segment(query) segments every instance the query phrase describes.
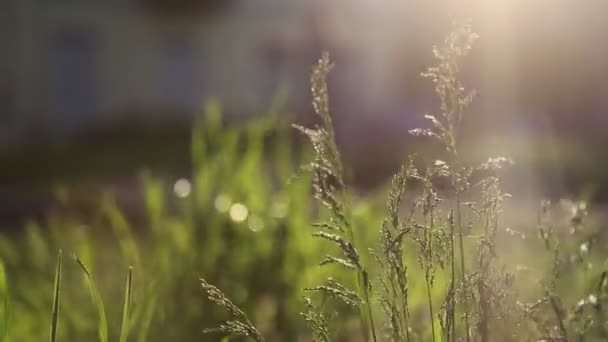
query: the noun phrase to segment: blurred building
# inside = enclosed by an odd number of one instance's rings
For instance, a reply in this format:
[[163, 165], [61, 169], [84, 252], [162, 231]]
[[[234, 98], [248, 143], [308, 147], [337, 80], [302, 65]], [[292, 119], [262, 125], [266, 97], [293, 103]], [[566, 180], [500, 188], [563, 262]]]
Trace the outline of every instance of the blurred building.
[[[481, 38], [463, 67], [463, 80], [479, 91], [466, 136], [479, 142], [489, 137], [504, 142], [530, 146], [547, 136], [600, 156], [606, 123], [608, 62], [608, 48], [600, 43], [608, 30], [608, 1], [541, 0], [447, 1], [302, 0], [3, 0], [0, 10], [0, 144], [62, 136], [88, 128], [129, 121], [167, 120], [188, 122], [208, 97], [218, 97], [227, 115], [237, 117], [257, 114], [267, 109], [277, 91], [288, 89], [287, 111], [303, 114], [310, 112], [308, 78], [311, 66], [323, 49], [330, 52], [337, 65], [330, 78], [331, 99], [339, 138], [347, 141], [344, 155], [362, 169], [373, 169], [402, 158], [408, 129], [424, 124], [422, 114], [436, 111], [437, 103], [432, 87], [418, 76], [432, 61], [431, 46], [446, 34], [454, 17], [469, 17]], [[497, 149], [487, 144], [476, 144], [488, 149]], [[571, 148], [573, 156], [584, 155]], [[561, 155], [569, 151], [559, 148]]]
[[[59, 134], [104, 121], [130, 116], [179, 115], [187, 117], [198, 111], [206, 97], [215, 96], [220, 99], [227, 112], [240, 115], [258, 113], [267, 107], [274, 93], [283, 85], [290, 89], [289, 98], [293, 108], [298, 109], [306, 107], [308, 71], [321, 50], [328, 49], [344, 61], [341, 84], [349, 85], [359, 77], [366, 80], [367, 90], [356, 97], [373, 106], [374, 98], [383, 93], [382, 85], [382, 51], [377, 49], [363, 58], [357, 50], [365, 40], [374, 41], [373, 32], [383, 27], [374, 25], [349, 31], [348, 22], [374, 23], [364, 6], [354, 7], [347, 13], [339, 13], [341, 6], [328, 6], [318, 1], [296, 1], [268, 0], [252, 2], [231, 0], [181, 1], [164, 0], [96, 1], [7, 0], [2, 5], [2, 44], [5, 48], [0, 61], [0, 106], [2, 110], [2, 140], [7, 141], [22, 136], [26, 132], [38, 134]], [[347, 74], [349, 58], [353, 67]], [[391, 46], [385, 41], [375, 45]]]
[[[337, 112], [359, 117], [361, 113], [374, 113], [375, 119], [381, 121], [398, 112], [411, 112], [420, 96], [418, 76], [428, 62], [431, 44], [445, 33], [448, 9], [421, 1], [410, 4], [387, 2], [381, 6], [369, 0], [307, 1], [261, 0], [255, 2], [239, 0], [113, 0], [109, 1], [41, 0], [7, 0], [2, 4], [4, 20], [0, 44], [8, 47], [2, 55], [0, 94], [2, 98], [2, 140], [23, 136], [25, 132], [40, 134], [60, 134], [105, 121], [140, 116], [164, 116], [188, 118], [200, 109], [205, 99], [210, 96], [218, 97], [229, 115], [253, 115], [266, 109], [278, 89], [288, 89], [288, 111], [309, 111], [308, 76], [311, 66], [323, 50], [329, 50], [338, 66], [332, 75], [332, 96]], [[437, 22], [429, 25], [428, 16], [435, 16]]]
[[15, 133], [19, 130], [54, 132], [68, 131], [117, 116], [132, 115], [190, 115], [200, 109], [205, 96], [219, 96], [230, 111], [252, 111], [268, 99], [277, 82], [260, 47], [272, 43], [272, 34], [288, 22], [295, 23], [292, 17], [277, 5], [271, 13], [234, 1], [59, 1], [15, 0], [3, 5], [3, 43], [9, 47], [2, 55], [2, 82], [0, 89], [4, 133]]

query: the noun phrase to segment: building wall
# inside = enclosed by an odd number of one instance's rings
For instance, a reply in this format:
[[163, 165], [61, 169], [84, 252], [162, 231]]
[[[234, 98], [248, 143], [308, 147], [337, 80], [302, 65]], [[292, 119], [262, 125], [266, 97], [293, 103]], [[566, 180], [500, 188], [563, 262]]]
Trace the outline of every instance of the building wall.
[[14, 105], [14, 86], [16, 79], [14, 67], [16, 60], [16, 55], [15, 50], [17, 46], [16, 15], [17, 8], [15, 0], [8, 0], [3, 3], [2, 11], [0, 11], [0, 42], [4, 42], [0, 58], [0, 127], [8, 124], [16, 118], [13, 113]]
[[[16, 104], [20, 125], [55, 131], [76, 129], [89, 123], [123, 118], [127, 115], [170, 115], [187, 117], [199, 111], [208, 96], [218, 97], [227, 113], [233, 115], [253, 115], [267, 109], [276, 91], [283, 86], [288, 90], [289, 109], [297, 112], [310, 111], [308, 79], [311, 66], [323, 50], [330, 51], [337, 66], [329, 79], [336, 116], [384, 115], [386, 120], [409, 111], [406, 91], [419, 89], [403, 82], [404, 78], [414, 78], [420, 85], [419, 73], [428, 59], [430, 45], [445, 32], [441, 25], [430, 25], [425, 15], [439, 11], [422, 1], [419, 6], [397, 2], [378, 6], [367, 0], [306, 1], [270, 0], [245, 1], [234, 0], [224, 9], [201, 15], [166, 14], [144, 8], [141, 1], [82, 2], [65, 0], [61, 3], [39, 0], [19, 0], [16, 77]], [[404, 65], [414, 65], [409, 75], [404, 73]], [[416, 101], [422, 96], [411, 95]]]
[[138, 6], [131, 7], [80, 5], [45, 5], [24, 1], [19, 7], [17, 60], [15, 64], [16, 82], [16, 107], [22, 126], [37, 125], [54, 129], [114, 118], [130, 113], [189, 115], [201, 109], [206, 96], [218, 96], [230, 112], [256, 112], [266, 106], [279, 82], [281, 65], [275, 65], [265, 57], [264, 46], [273, 44], [280, 27], [302, 25], [292, 8], [278, 8], [263, 13], [251, 6], [235, 6], [232, 10], [195, 18], [155, 15]]

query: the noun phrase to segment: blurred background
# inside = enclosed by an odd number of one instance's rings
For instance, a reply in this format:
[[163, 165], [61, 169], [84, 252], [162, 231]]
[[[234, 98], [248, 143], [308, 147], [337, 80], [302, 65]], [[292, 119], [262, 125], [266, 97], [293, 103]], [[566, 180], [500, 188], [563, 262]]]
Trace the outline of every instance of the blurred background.
[[[193, 118], [210, 96], [219, 99], [227, 121], [239, 121], [266, 111], [278, 91], [287, 94], [282, 111], [296, 113], [299, 121], [309, 116], [308, 71], [322, 50], [329, 51], [337, 65], [330, 81], [332, 102], [340, 143], [361, 187], [372, 186], [385, 179], [409, 149], [407, 130], [420, 124], [423, 113], [434, 111], [437, 104], [429, 84], [418, 76], [430, 62], [432, 44], [439, 42], [454, 18], [469, 17], [481, 37], [465, 67], [464, 80], [479, 93], [466, 134], [479, 146], [504, 149], [519, 162], [521, 188], [528, 188], [532, 184], [553, 196], [593, 187], [595, 196], [605, 199], [608, 182], [602, 171], [607, 106], [608, 48], [603, 43], [608, 27], [606, 1], [537, 0], [533, 1], [382, 1], [319, 1], [159, 0], [95, 1], [5, 0], [1, 9], [0, 102], [0, 216], [4, 221], [43, 209], [49, 184], [87, 180], [99, 184], [129, 182], [136, 170], [146, 167], [178, 177], [189, 169], [189, 136]], [[541, 174], [541, 182], [529, 178]]]
[[[204, 301], [197, 278], [202, 275], [225, 291], [250, 314], [269, 340], [295, 340], [307, 331], [299, 318], [301, 288], [327, 276], [315, 266], [325, 250], [310, 239], [310, 223], [318, 218], [306, 178], [291, 182], [306, 150], [290, 123], [313, 124], [308, 77], [312, 66], [324, 50], [329, 52], [336, 65], [329, 78], [330, 101], [338, 140], [350, 179], [360, 196], [353, 201], [353, 216], [361, 227], [378, 227], [384, 213], [384, 197], [376, 196], [409, 153], [426, 153], [426, 143], [410, 137], [407, 130], [427, 125], [422, 114], [435, 113], [439, 105], [430, 81], [419, 76], [433, 61], [432, 46], [442, 41], [456, 20], [468, 18], [480, 38], [462, 65], [462, 80], [479, 94], [466, 118], [462, 138], [464, 158], [477, 161], [504, 154], [517, 162], [506, 176], [506, 189], [517, 196], [514, 219], [532, 218], [539, 198], [584, 198], [599, 207], [608, 197], [606, 145], [608, 90], [607, 0], [538, 0], [446, 1], [312, 0], [3, 0], [0, 5], [0, 226], [0, 261], [6, 266], [16, 318], [13, 336], [17, 341], [41, 340], [40, 322], [49, 318], [55, 252], [60, 248], [79, 255], [94, 273], [107, 304], [111, 335], [116, 337], [124, 273], [129, 264], [136, 268], [138, 341], [200, 340], [200, 330], [227, 316]], [[61, 333], [65, 340], [92, 340], [95, 335], [95, 315], [85, 288], [73, 280], [79, 269], [67, 269]], [[362, 241], [374, 241], [375, 230], [362, 230]], [[349, 320], [344, 320], [343, 340], [349, 340]], [[423, 297], [413, 296], [412, 307], [422, 307]], [[516, 255], [527, 256], [535, 247], [525, 248]]]

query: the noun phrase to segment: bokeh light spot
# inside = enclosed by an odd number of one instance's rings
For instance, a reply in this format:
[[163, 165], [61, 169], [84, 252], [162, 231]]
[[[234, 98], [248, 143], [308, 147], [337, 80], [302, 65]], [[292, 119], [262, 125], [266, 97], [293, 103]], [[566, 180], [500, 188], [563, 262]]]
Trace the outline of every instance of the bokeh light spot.
[[585, 242], [580, 245], [580, 252], [583, 254], [587, 254], [589, 250], [589, 246], [588, 242]]
[[220, 194], [215, 198], [214, 205], [215, 209], [220, 212], [223, 213], [227, 212], [230, 208], [232, 204], [232, 200], [231, 199], [228, 195], [224, 194]]
[[191, 191], [191, 182], [186, 179], [183, 178], [176, 181], [173, 188], [174, 192], [178, 197], [183, 198], [184, 198], [190, 195]]
[[232, 220], [236, 222], [242, 222], [246, 220], [249, 214], [248, 208], [243, 204], [241, 203], [235, 203], [230, 207], [229, 214]]
[[283, 201], [276, 201], [272, 203], [271, 212], [271, 216], [275, 218], [280, 219], [286, 217], [288, 212], [288, 208], [287, 204]]
[[264, 229], [264, 223], [262, 219], [259, 216], [255, 215], [251, 215], [248, 220], [248, 226], [250, 230], [254, 232], [258, 232]]

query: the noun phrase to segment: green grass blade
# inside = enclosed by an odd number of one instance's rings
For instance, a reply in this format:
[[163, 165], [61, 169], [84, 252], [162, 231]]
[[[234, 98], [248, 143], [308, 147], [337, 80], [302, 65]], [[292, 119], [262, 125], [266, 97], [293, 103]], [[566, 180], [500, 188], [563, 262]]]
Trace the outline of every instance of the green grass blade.
[[125, 259], [130, 265], [134, 265], [137, 269], [142, 269], [141, 264], [140, 253], [138, 245], [133, 235], [132, 228], [123, 211], [119, 207], [113, 195], [109, 193], [106, 193], [102, 201], [102, 205], [101, 209], [103, 214], [108, 220], [118, 240], [121, 252]]
[[140, 326], [137, 339], [138, 342], [144, 342], [148, 340], [147, 338], [152, 322], [154, 318], [154, 314], [156, 313], [156, 308], [158, 300], [158, 296], [153, 295], [149, 300], [140, 322]]
[[98, 334], [100, 342], [108, 342], [108, 326], [105, 311], [104, 305], [98, 290], [97, 289], [92, 278], [91, 274], [83, 263], [79, 258], [75, 256], [76, 261], [80, 266], [83, 272], [91, 294], [92, 299], [97, 309], [99, 318], [98, 327]]
[[50, 338], [50, 342], [55, 342], [57, 333], [58, 321], [60, 298], [60, 294], [62, 271], [62, 250], [59, 250], [56, 267], [54, 283], [54, 289], [53, 306], [51, 327]]
[[8, 340], [9, 325], [10, 317], [9, 292], [8, 286], [8, 282], [6, 278], [6, 274], [4, 264], [0, 259], [0, 294], [2, 302], [2, 326], [0, 332], [0, 341], [4, 341]]
[[133, 267], [129, 267], [128, 275], [126, 284], [125, 289], [125, 293], [123, 309], [122, 316], [122, 320], [120, 338], [119, 342], [127, 342], [129, 331], [130, 326], [129, 325], [129, 318], [130, 304], [132, 295]]

